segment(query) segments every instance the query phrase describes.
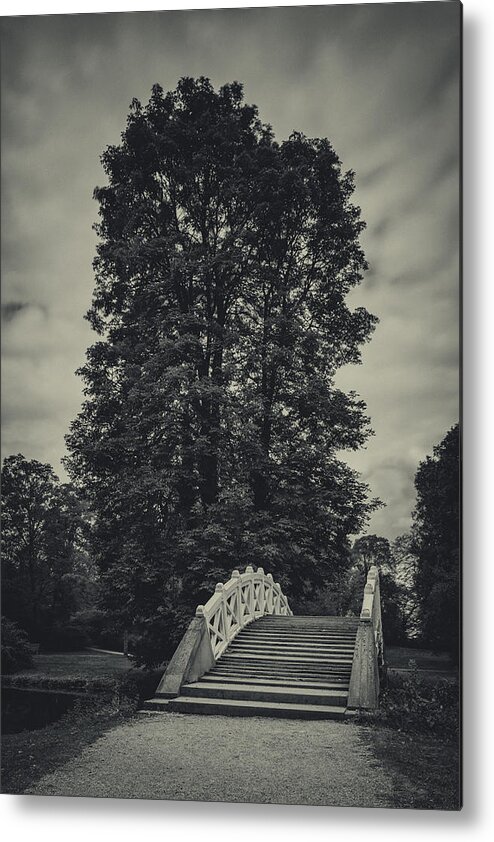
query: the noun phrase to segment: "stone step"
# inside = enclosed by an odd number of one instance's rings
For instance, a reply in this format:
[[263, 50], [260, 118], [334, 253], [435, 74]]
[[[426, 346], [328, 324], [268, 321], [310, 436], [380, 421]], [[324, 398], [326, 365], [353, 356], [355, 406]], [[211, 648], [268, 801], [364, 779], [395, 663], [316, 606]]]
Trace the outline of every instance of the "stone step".
[[312, 671], [274, 669], [270, 670], [253, 668], [247, 669], [225, 669], [221, 668], [221, 674], [235, 674], [235, 673], [262, 678], [264, 677], [283, 680], [285, 677], [291, 679], [310, 679], [324, 682], [328, 681], [331, 682], [341, 680], [350, 681], [351, 669], [344, 670], [340, 669], [334, 670], [310, 670]]
[[278, 616], [266, 614], [261, 617], [257, 617], [254, 621], [247, 621], [247, 625], [253, 622], [258, 625], [281, 625], [285, 627], [291, 626], [296, 627], [309, 627], [307, 628], [322, 627], [326, 628], [333, 627], [353, 627], [359, 624], [359, 618], [348, 618], [323, 616], [319, 617], [311, 617], [299, 615], [290, 617]]
[[[289, 617], [285, 616], [269, 614], [265, 614], [250, 621], [259, 624], [271, 624], [299, 626], [299, 627], [306, 626], [310, 627], [317, 626], [322, 626], [326, 627], [333, 626], [353, 626], [358, 625], [359, 617], [350, 617], [318, 616], [298, 615]], [[250, 620], [247, 620], [248, 625]]]
[[226, 650], [217, 662], [218, 664], [231, 663], [237, 663], [242, 660], [247, 664], [251, 663], [255, 661], [260, 664], [278, 662], [287, 666], [290, 664], [309, 667], [325, 668], [337, 664], [351, 663], [353, 656], [353, 652], [348, 655], [328, 653], [321, 657], [312, 657], [311, 653], [302, 652], [296, 653], [271, 652], [266, 650], [260, 651], [238, 650]]
[[289, 616], [284, 616], [280, 614], [263, 614], [263, 616], [257, 618], [256, 622], [261, 623], [291, 623], [295, 625], [303, 625], [304, 623], [320, 625], [358, 625], [359, 618], [353, 615], [349, 617], [343, 617], [327, 614], [292, 614]]
[[271, 642], [287, 642], [297, 644], [307, 643], [311, 645], [346, 644], [352, 645], [355, 643], [356, 635], [324, 635], [312, 636], [303, 634], [297, 635], [292, 635], [279, 633], [259, 632], [245, 632], [241, 631], [233, 640], [248, 641]]
[[257, 640], [265, 642], [275, 641], [288, 642], [305, 642], [317, 644], [338, 643], [345, 643], [354, 644], [356, 638], [356, 634], [334, 634], [332, 633], [316, 635], [312, 635], [304, 633], [290, 633], [248, 630], [249, 631], [241, 631], [234, 640]]
[[254, 670], [251, 668], [246, 669], [242, 668], [215, 668], [207, 675], [214, 675], [229, 676], [236, 675], [255, 678], [263, 678], [283, 681], [287, 680], [300, 682], [300, 681], [334, 682], [348, 682], [350, 678], [351, 670], [323, 671], [305, 671], [274, 669], [262, 669], [258, 668]]
[[307, 688], [291, 688], [275, 686], [268, 683], [254, 686], [241, 683], [210, 684], [202, 681], [184, 685], [181, 690], [181, 697], [193, 697], [221, 699], [230, 699], [250, 701], [275, 702], [340, 706], [346, 706], [348, 692], [340, 690], [327, 690]]
[[353, 640], [356, 636], [356, 630], [339, 631], [333, 630], [311, 632], [307, 630], [291, 630], [285, 629], [264, 627], [255, 629], [250, 626], [246, 629], [241, 630], [238, 634], [243, 637], [266, 637], [273, 638], [278, 637], [285, 638], [317, 640], [320, 639], [326, 640], [331, 639], [339, 640], [340, 639], [348, 639]]
[[258, 628], [265, 626], [273, 628], [275, 627], [296, 629], [305, 628], [310, 630], [319, 629], [325, 630], [332, 629], [341, 629], [345, 630], [357, 628], [359, 622], [358, 618], [335, 618], [329, 617], [325, 618], [315, 617], [311, 618], [302, 616], [292, 617], [283, 617], [271, 615], [266, 615], [253, 621]]
[[285, 643], [269, 643], [241, 641], [234, 640], [228, 648], [228, 652], [241, 652], [245, 651], [254, 652], [261, 652], [268, 651], [271, 653], [305, 653], [324, 658], [325, 655], [336, 654], [353, 655], [354, 645], [341, 645], [343, 644], [329, 646], [319, 644], [317, 645]]
[[241, 631], [246, 633], [283, 634], [315, 636], [328, 635], [354, 635], [357, 630], [356, 626], [337, 627], [335, 626], [304, 626], [282, 625], [271, 623], [264, 623], [257, 621], [248, 625]]
[[311, 649], [318, 653], [322, 651], [334, 649], [342, 649], [346, 651], [353, 651], [355, 647], [355, 640], [329, 641], [319, 641], [283, 639], [259, 638], [252, 637], [246, 638], [238, 636], [229, 644], [228, 649], [235, 647], [251, 647], [271, 649], [272, 648], [276, 651], [280, 648], [294, 648], [298, 650]]
[[283, 655], [282, 653], [258, 652], [254, 653], [244, 652], [238, 652], [228, 649], [221, 657], [222, 663], [239, 661], [237, 660], [241, 659], [247, 662], [256, 661], [262, 662], [265, 661], [270, 662], [275, 661], [281, 663], [294, 664], [323, 665], [327, 666], [332, 664], [341, 665], [352, 664], [352, 656], [333, 654], [324, 658], [313, 657], [309, 655]]
[[344, 719], [346, 707], [338, 705], [333, 706], [325, 705], [279, 702], [250, 701], [238, 699], [215, 699], [204, 697], [192, 697], [180, 696], [171, 700], [153, 699], [146, 703], [146, 709], [150, 710], [163, 709], [173, 712], [238, 716], [264, 716], [286, 718], [315, 719]]
[[245, 674], [241, 672], [233, 673], [222, 673], [213, 671], [206, 674], [200, 679], [201, 683], [207, 682], [213, 684], [234, 684], [238, 683], [256, 686], [268, 683], [273, 686], [286, 687], [305, 687], [314, 689], [337, 690], [346, 690], [348, 693], [349, 682], [341, 680], [326, 681], [314, 679], [298, 678], [289, 678], [285, 679], [266, 676], [262, 677]]
[[[283, 653], [291, 651], [294, 653], [293, 657], [298, 658], [311, 658], [314, 660], [324, 660], [329, 657], [334, 650], [329, 647], [327, 651], [321, 652], [310, 647], [272, 647], [267, 644], [264, 646], [257, 646], [253, 645], [253, 651], [260, 654], [264, 653], [266, 656], [273, 657], [284, 657]], [[223, 652], [222, 657], [230, 655], [237, 657], [245, 653], [252, 647], [246, 645], [245, 647], [232, 644]], [[335, 657], [344, 657], [353, 658], [354, 647], [350, 647], [350, 650], [345, 650], [341, 653], [335, 651]], [[291, 653], [288, 657], [292, 657]]]
[[233, 650], [228, 652], [222, 663], [235, 662], [239, 660], [245, 660], [248, 664], [253, 660], [257, 660], [262, 661], [266, 660], [273, 661], [279, 661], [286, 664], [292, 663], [309, 664], [325, 667], [335, 664], [350, 664], [353, 657], [353, 652], [348, 654], [344, 653], [325, 653], [319, 658], [314, 658], [313, 653], [307, 652], [294, 652], [290, 650], [286, 651], [272, 652], [244, 649], [242, 650]]
[[303, 674], [310, 673], [331, 674], [335, 672], [347, 672], [351, 671], [351, 664], [331, 663], [298, 663], [296, 662], [260, 660], [233, 658], [231, 660], [223, 659], [217, 662], [219, 669], [228, 669], [233, 670], [240, 669], [249, 671], [255, 674], [258, 670], [267, 671], [280, 671], [284, 674], [293, 673]]
[[224, 676], [242, 676], [245, 678], [257, 678], [269, 681], [273, 680], [286, 681], [315, 681], [319, 683], [331, 683], [340, 682], [349, 683], [352, 671], [308, 672], [273, 670], [269, 671], [263, 670], [250, 670], [225, 670], [215, 671], [210, 674]]
[[280, 674], [276, 674], [258, 673], [250, 675], [246, 673], [221, 673], [219, 674], [214, 674], [214, 680], [227, 682], [250, 683], [254, 681], [262, 683], [276, 684], [279, 686], [299, 686], [330, 687], [335, 686], [344, 689], [349, 685], [350, 679], [350, 675], [325, 676], [317, 675], [300, 677], [296, 675], [291, 675], [284, 677]]

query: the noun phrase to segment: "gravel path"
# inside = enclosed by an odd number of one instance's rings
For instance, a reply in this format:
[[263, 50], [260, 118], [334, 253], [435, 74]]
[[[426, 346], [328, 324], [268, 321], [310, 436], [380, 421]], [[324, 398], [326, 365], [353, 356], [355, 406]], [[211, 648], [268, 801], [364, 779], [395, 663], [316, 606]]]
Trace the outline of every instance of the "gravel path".
[[128, 798], [374, 807], [391, 806], [392, 779], [359, 736], [359, 727], [352, 723], [192, 715], [170, 714], [140, 714], [134, 719], [110, 731], [73, 759], [26, 790], [28, 794]]

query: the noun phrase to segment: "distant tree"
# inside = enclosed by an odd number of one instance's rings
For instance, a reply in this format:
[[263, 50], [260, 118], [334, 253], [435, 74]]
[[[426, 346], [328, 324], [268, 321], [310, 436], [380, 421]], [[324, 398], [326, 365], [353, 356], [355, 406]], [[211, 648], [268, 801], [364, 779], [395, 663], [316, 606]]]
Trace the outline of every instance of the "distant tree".
[[396, 562], [395, 575], [396, 580], [402, 591], [403, 596], [402, 605], [408, 637], [414, 639], [421, 635], [416, 588], [417, 564], [417, 558], [414, 553], [413, 537], [411, 533], [406, 533], [393, 540], [392, 551]]
[[359, 537], [355, 541], [352, 550], [352, 559], [356, 567], [362, 570], [366, 577], [371, 566], [376, 565], [381, 572], [393, 570], [395, 566], [395, 560], [390, 543], [386, 538], [372, 534]]
[[207, 79], [184, 79], [168, 94], [155, 84], [147, 107], [134, 100], [120, 144], [108, 148], [101, 159], [109, 184], [94, 191], [100, 207], [98, 256], [95, 261], [96, 285], [89, 320], [101, 339], [89, 348], [83, 374], [86, 400], [68, 438], [70, 475], [84, 488], [95, 514], [95, 547], [106, 588], [107, 601], [128, 623], [158, 624], [172, 615], [181, 600], [201, 601], [233, 567], [253, 562], [275, 573], [291, 594], [311, 591], [349, 562], [349, 535], [360, 530], [373, 506], [358, 475], [336, 457], [339, 450], [360, 448], [370, 433], [363, 402], [335, 388], [334, 376], [339, 366], [360, 361], [360, 347], [369, 337], [376, 320], [363, 308], [350, 310], [344, 298], [360, 282], [366, 262], [358, 241], [362, 226], [359, 209], [351, 204], [353, 173], [344, 173], [329, 140], [310, 140], [298, 132], [280, 144], [258, 117], [256, 107], [244, 104], [241, 84], [233, 83], [215, 91]]
[[59, 482], [50, 465], [26, 459], [20, 454], [7, 457], [2, 466], [2, 613], [18, 623], [36, 638], [57, 620], [66, 620], [81, 602], [90, 573], [90, 566], [85, 547], [87, 535], [87, 524], [80, 502], [72, 486]]
[[351, 553], [352, 565], [346, 577], [345, 589], [346, 593], [346, 611], [356, 615], [360, 612], [363, 595], [363, 591], [369, 569], [374, 565], [378, 567], [379, 573], [381, 607], [384, 637], [386, 642], [396, 644], [403, 642], [407, 635], [407, 629], [405, 605], [405, 589], [398, 580], [396, 574], [396, 558], [389, 540], [381, 536], [372, 534], [359, 537], [354, 542]]
[[406, 591], [397, 579], [395, 573], [383, 571], [380, 575], [380, 592], [383, 633], [386, 646], [403, 644], [408, 639], [409, 631], [406, 596]]
[[410, 546], [416, 561], [415, 586], [418, 608], [418, 617], [423, 637], [435, 648], [448, 650], [457, 660], [459, 651], [460, 618], [459, 613], [460, 539], [460, 438], [459, 425], [455, 425], [448, 432], [440, 444], [434, 447], [433, 454], [420, 463], [415, 478], [417, 500], [414, 512]]

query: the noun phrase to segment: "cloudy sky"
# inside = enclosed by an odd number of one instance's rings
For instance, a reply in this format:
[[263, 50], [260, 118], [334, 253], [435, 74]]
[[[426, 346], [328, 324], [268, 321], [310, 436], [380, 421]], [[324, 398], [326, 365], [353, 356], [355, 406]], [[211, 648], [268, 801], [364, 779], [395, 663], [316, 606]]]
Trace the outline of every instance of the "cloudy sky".
[[371, 267], [362, 285], [352, 293], [351, 305], [366, 307], [381, 319], [371, 342], [363, 351], [363, 365], [349, 367], [339, 373], [338, 386], [356, 390], [366, 402], [375, 434], [364, 451], [346, 457], [388, 506], [374, 515], [368, 530], [393, 538], [408, 528], [414, 501], [413, 478], [417, 465], [458, 419], [459, 3], [451, 2], [383, 4], [8, 18], [1, 19], [2, 169], [2, 456], [17, 452], [52, 464], [63, 478], [64, 436], [81, 403], [81, 383], [74, 374], [93, 338], [83, 316], [89, 305], [93, 286], [92, 263], [96, 240], [91, 226], [98, 216], [92, 188], [105, 181], [98, 157], [108, 144], [117, 143], [133, 96], [147, 102], [154, 81], [171, 90], [182, 75], [209, 76], [216, 86], [235, 79], [244, 82], [246, 100], [258, 104], [261, 118], [272, 125], [280, 140], [294, 129], [331, 140], [345, 167], [356, 171], [356, 200], [368, 225], [362, 241]]

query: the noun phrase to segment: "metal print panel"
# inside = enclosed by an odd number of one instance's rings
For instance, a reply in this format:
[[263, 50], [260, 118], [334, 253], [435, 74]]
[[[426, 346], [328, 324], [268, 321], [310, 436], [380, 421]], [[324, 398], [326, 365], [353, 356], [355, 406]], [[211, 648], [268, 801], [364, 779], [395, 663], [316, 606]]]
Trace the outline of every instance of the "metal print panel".
[[2, 17], [2, 571], [2, 792], [15, 794], [445, 810], [460, 810], [459, 713], [460, 613], [459, 199], [461, 6], [457, 1], [17, 17]]

